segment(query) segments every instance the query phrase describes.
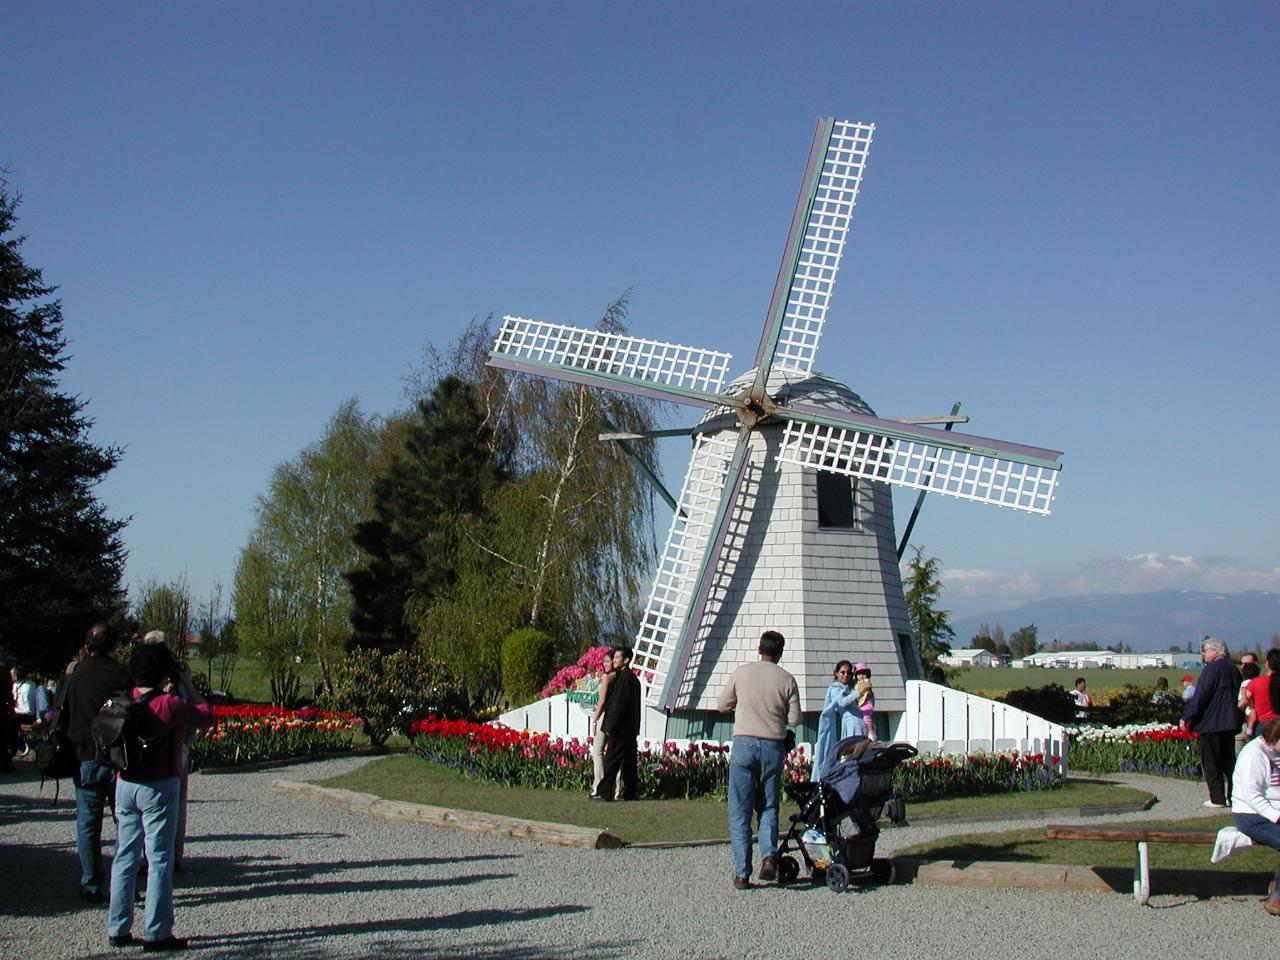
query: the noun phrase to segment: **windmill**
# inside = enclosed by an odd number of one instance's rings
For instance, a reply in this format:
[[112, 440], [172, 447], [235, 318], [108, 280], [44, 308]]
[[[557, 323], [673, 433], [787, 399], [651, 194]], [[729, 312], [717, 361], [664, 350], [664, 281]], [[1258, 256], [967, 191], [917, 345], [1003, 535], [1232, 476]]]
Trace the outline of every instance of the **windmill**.
[[890, 485], [1048, 515], [1060, 470], [1060, 452], [950, 431], [963, 416], [882, 419], [848, 386], [814, 371], [813, 366], [874, 132], [874, 124], [819, 120], [752, 370], [729, 380], [730, 354], [512, 316], [505, 316], [488, 361], [492, 366], [704, 408], [707, 412], [695, 430], [692, 456], [635, 642], [635, 659], [649, 704], [689, 718], [714, 709], [716, 696], [735, 666], [753, 659], [762, 628], [775, 627], [788, 637], [786, 664], [799, 678], [804, 709], [819, 708], [836, 658], [865, 659], [875, 670], [878, 709], [904, 710], [904, 679], [919, 676], [919, 661], [910, 637], [897, 562]]

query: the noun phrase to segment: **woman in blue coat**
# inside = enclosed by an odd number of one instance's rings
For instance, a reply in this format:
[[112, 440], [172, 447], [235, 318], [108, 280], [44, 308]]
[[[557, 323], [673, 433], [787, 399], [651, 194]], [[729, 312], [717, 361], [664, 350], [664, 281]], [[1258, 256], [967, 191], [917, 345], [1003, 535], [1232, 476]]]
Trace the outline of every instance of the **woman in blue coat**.
[[837, 742], [847, 737], [858, 735], [867, 736], [867, 731], [858, 707], [858, 696], [851, 687], [853, 666], [849, 660], [842, 660], [837, 663], [833, 672], [834, 680], [829, 686], [819, 720], [817, 740], [815, 744], [811, 780], [819, 779], [823, 764]]

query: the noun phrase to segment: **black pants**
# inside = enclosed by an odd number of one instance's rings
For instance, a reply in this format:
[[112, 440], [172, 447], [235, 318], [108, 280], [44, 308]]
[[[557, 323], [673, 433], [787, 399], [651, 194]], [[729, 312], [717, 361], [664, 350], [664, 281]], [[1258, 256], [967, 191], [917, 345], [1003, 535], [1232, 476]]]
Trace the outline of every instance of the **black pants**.
[[627, 800], [636, 800], [638, 786], [637, 767], [637, 738], [607, 735], [605, 743], [603, 776], [596, 795], [614, 799], [616, 782], [620, 772], [622, 783], [621, 798]]
[[1210, 800], [1215, 803], [1229, 803], [1231, 796], [1231, 783], [1235, 765], [1234, 730], [1225, 732], [1199, 733], [1203, 772], [1208, 788]]

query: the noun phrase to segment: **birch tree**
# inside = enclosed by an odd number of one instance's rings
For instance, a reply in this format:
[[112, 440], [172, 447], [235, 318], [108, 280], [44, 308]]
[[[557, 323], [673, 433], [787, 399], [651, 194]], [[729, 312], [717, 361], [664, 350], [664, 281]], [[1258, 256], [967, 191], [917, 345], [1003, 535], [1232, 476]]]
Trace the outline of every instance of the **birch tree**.
[[[411, 385], [421, 391], [448, 374], [467, 378], [490, 431], [494, 457], [505, 464], [512, 478], [493, 495], [486, 520], [461, 530], [458, 581], [434, 603], [418, 612], [423, 640], [474, 685], [484, 673], [490, 688], [496, 686], [502, 636], [523, 625], [541, 628], [559, 640], [559, 659], [570, 659], [590, 645], [629, 638], [638, 620], [641, 588], [655, 561], [653, 492], [617, 444], [599, 441], [598, 434], [609, 429], [639, 433], [653, 429], [660, 407], [652, 401], [484, 366], [494, 333], [492, 318], [472, 322], [457, 343], [443, 351], [430, 346]], [[629, 299], [625, 294], [609, 306], [596, 328], [624, 334]], [[633, 441], [633, 450], [656, 475], [658, 469], [655, 445], [649, 441]]]

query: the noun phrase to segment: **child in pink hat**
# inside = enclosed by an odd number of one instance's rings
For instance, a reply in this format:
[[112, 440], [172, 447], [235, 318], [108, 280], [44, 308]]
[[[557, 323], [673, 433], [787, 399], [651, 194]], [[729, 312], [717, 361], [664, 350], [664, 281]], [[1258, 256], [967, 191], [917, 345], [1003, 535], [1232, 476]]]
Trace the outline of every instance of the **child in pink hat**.
[[875, 702], [871, 679], [871, 670], [868, 664], [864, 662], [858, 662], [854, 669], [856, 681], [854, 685], [854, 690], [858, 698], [858, 707], [868, 731], [868, 735], [874, 739], [876, 729], [874, 719]]

